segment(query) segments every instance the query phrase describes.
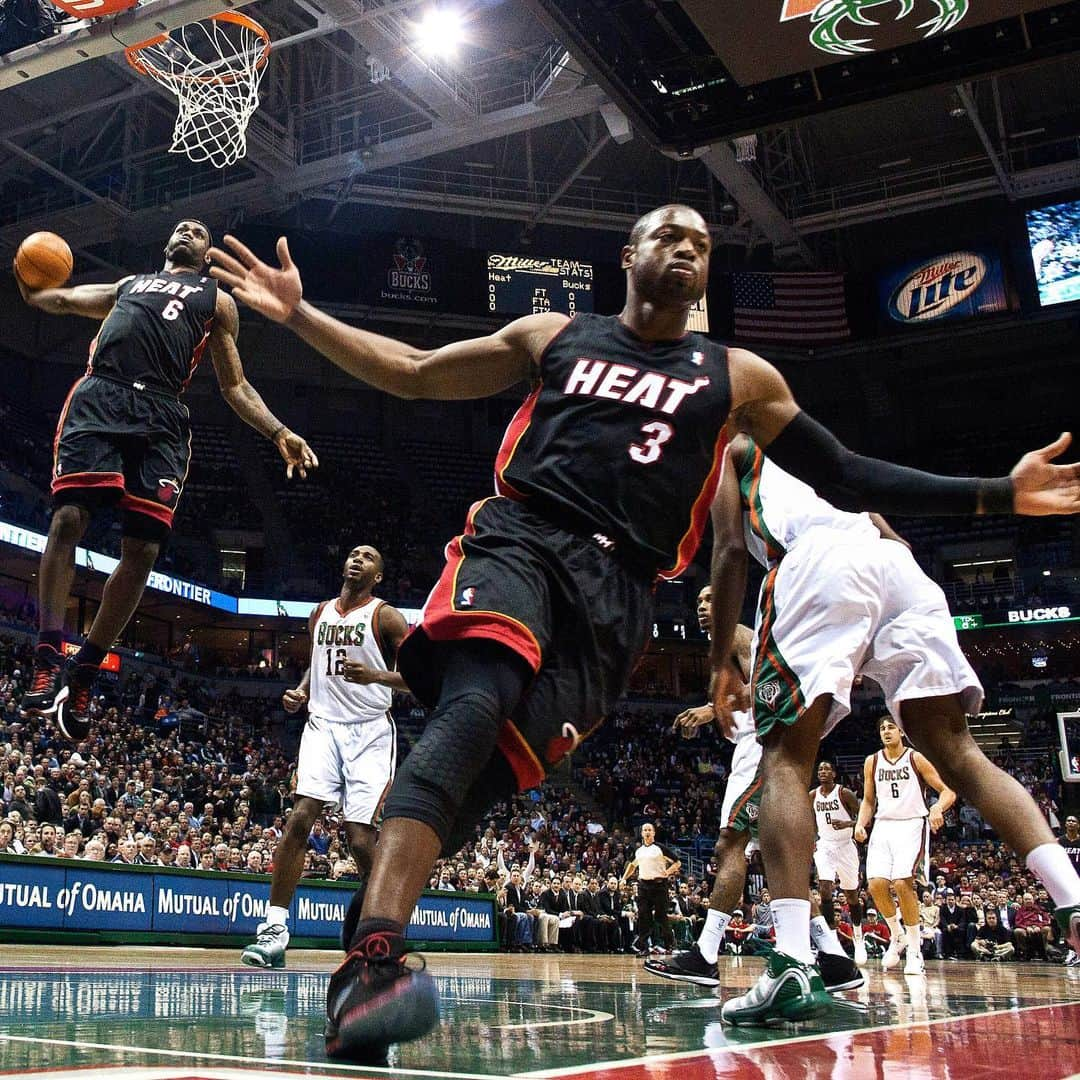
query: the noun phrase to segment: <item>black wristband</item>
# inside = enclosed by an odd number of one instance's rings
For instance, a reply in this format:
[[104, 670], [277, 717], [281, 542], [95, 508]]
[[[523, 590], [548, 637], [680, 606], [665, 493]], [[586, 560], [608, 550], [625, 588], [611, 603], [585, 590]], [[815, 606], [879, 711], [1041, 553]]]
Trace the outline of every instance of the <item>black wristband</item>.
[[1012, 478], [1008, 476], [1001, 478], [987, 479], [980, 481], [978, 500], [979, 509], [982, 514], [1012, 514], [1014, 510], [1014, 492]]
[[276, 430], [269, 436], [270, 442], [275, 442], [278, 437], [282, 432], [287, 430], [287, 425], [282, 422]]

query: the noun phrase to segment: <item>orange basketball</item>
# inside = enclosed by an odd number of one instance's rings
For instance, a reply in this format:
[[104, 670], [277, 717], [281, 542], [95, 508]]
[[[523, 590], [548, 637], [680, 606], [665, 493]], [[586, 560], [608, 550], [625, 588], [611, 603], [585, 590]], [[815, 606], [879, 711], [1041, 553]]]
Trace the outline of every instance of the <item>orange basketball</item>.
[[53, 232], [41, 231], [29, 235], [20, 245], [15, 256], [15, 271], [27, 287], [33, 290], [59, 287], [67, 281], [71, 274], [73, 266], [73, 256], [70, 248], [63, 238]]

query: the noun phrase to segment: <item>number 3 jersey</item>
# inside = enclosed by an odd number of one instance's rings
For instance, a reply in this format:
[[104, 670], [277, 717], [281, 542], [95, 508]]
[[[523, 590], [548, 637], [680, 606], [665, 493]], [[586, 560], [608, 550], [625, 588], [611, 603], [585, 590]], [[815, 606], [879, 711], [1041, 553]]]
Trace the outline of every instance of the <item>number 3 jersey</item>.
[[377, 628], [377, 612], [384, 602], [372, 596], [365, 602], [342, 612], [338, 600], [326, 601], [318, 608], [313, 633], [308, 707], [310, 714], [331, 722], [351, 723], [383, 718], [391, 706], [392, 689], [376, 684], [363, 685], [345, 681], [344, 666], [347, 660], [358, 661], [369, 668], [384, 671], [389, 670], [383, 655]]
[[540, 362], [539, 383], [511, 421], [496, 460], [496, 489], [502, 495], [527, 502], [537, 512], [586, 535], [613, 554], [668, 579], [681, 573], [698, 548], [721, 470], [730, 402], [727, 349], [694, 332], [673, 341], [645, 342], [616, 318], [582, 313], [573, 318], [546, 348]]
[[189, 270], [161, 270], [154, 273], [137, 275], [124, 279], [118, 286], [116, 303], [102, 324], [91, 346], [87, 373], [116, 379], [139, 390], [151, 390], [176, 396], [183, 392], [201, 361], [213, 325], [217, 295], [217, 282], [211, 277]]

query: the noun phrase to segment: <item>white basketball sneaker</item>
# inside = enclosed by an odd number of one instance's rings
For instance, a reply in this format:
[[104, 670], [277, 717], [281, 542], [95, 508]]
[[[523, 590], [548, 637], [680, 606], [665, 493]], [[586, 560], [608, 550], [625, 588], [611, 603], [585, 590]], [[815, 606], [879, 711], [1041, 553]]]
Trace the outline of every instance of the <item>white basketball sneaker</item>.
[[923, 957], [920, 951], [910, 949], [908, 950], [903, 974], [913, 976], [921, 976], [925, 975], [925, 967]]
[[854, 954], [853, 958], [856, 965], [860, 966], [864, 966], [868, 964], [868, 955], [865, 943], [861, 938], [854, 943]]
[[884, 971], [888, 971], [897, 966], [906, 949], [906, 941], [898, 936], [892, 939], [885, 953], [882, 958], [882, 967]]

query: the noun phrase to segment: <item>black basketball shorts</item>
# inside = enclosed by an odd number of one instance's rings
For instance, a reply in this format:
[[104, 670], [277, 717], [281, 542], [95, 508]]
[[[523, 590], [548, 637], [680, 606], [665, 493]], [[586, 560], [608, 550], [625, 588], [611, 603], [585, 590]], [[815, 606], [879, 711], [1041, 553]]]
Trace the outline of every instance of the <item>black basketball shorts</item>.
[[75, 382], [61, 411], [54, 442], [52, 490], [55, 504], [79, 504], [92, 512], [107, 506], [120, 505], [124, 535], [162, 542], [168, 535], [188, 470], [190, 455], [189, 411], [177, 398], [140, 390], [103, 376], [87, 375]]
[[637, 660], [651, 633], [653, 617], [653, 580], [629, 570], [590, 539], [565, 530], [521, 503], [496, 495], [471, 507], [464, 532], [446, 546], [447, 564], [425, 607], [422, 623], [404, 640], [399, 653], [399, 667], [412, 692], [429, 707], [437, 703], [442, 680], [443, 642], [479, 637], [501, 642], [530, 664], [535, 674], [515, 712], [500, 728], [497, 746], [512, 768], [519, 791], [534, 787], [601, 723], [624, 693]]

